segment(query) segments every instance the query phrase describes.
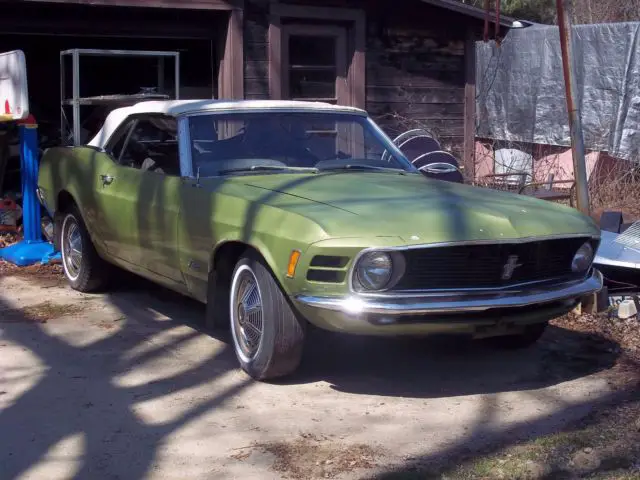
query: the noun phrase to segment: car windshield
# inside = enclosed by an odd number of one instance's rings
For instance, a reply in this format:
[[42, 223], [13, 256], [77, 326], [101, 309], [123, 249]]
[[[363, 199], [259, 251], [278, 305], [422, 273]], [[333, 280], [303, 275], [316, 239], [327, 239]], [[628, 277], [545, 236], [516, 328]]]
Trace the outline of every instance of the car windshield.
[[362, 115], [345, 113], [289, 112], [271, 112], [229, 113], [227, 114], [201, 114], [190, 117], [189, 125], [194, 172], [203, 177], [238, 174], [296, 173], [307, 172], [360, 170], [374, 172], [418, 172], [372, 120]]

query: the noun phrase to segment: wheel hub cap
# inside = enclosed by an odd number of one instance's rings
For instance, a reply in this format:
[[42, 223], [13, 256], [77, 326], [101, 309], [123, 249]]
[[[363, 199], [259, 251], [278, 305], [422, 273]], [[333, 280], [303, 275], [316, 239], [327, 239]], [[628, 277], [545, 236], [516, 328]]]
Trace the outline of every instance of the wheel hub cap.
[[240, 279], [236, 297], [234, 327], [238, 344], [243, 354], [250, 358], [257, 353], [263, 333], [263, 311], [261, 298], [256, 279], [248, 272], [243, 272]]
[[75, 279], [79, 275], [82, 261], [82, 239], [78, 225], [74, 222], [70, 222], [67, 227], [63, 240], [63, 250], [65, 267], [69, 276]]

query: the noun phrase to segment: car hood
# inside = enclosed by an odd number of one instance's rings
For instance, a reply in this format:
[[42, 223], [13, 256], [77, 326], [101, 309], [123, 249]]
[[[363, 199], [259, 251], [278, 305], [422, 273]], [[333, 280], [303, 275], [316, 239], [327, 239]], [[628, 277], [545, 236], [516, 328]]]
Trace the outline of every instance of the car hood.
[[268, 195], [267, 203], [312, 219], [332, 237], [396, 236], [408, 243], [493, 239], [523, 238], [541, 236], [587, 234], [599, 234], [598, 229], [592, 219], [571, 208], [526, 196], [430, 179], [418, 174], [406, 174], [371, 172], [342, 172], [311, 175], [270, 175], [254, 176], [244, 179], [245, 184], [260, 190], [274, 192], [281, 195]]

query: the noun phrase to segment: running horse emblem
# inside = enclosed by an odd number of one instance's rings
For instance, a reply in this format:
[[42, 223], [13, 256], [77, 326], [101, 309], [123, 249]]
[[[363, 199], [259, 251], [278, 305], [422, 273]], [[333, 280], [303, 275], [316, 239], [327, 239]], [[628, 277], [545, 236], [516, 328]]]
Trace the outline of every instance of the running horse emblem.
[[516, 269], [522, 266], [522, 264], [518, 262], [519, 258], [518, 255], [510, 255], [506, 263], [504, 264], [502, 272], [502, 277], [501, 275], [502, 280], [507, 280], [511, 279]]

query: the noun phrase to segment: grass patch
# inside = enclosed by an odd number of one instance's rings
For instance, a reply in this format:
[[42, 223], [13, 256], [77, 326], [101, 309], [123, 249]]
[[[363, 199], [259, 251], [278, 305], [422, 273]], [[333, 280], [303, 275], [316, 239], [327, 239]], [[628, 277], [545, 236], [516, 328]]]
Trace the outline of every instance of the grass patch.
[[601, 410], [559, 432], [493, 450], [486, 448], [482, 451], [470, 451], [466, 454], [429, 464], [421, 463], [419, 458], [394, 471], [367, 477], [372, 480], [553, 480], [572, 479], [613, 480], [640, 480], [640, 400]]
[[509, 447], [488, 456], [471, 458], [457, 467], [448, 471], [439, 472], [440, 478], [457, 479], [497, 479], [511, 479], [576, 478], [640, 480], [640, 401], [630, 404], [596, 413], [577, 424], [563, 431]]

